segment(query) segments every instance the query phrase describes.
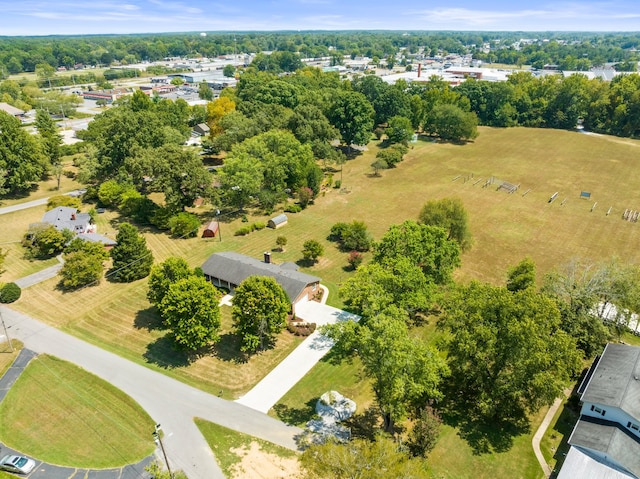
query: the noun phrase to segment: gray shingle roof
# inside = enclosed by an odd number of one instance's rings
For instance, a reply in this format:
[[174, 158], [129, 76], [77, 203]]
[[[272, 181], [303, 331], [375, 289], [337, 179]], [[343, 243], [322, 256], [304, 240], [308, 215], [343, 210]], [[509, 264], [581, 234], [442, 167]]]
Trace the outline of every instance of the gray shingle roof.
[[318, 283], [320, 278], [300, 272], [282, 268], [278, 265], [272, 263], [268, 264], [248, 256], [234, 252], [213, 253], [202, 266], [204, 274], [238, 286], [246, 278], [253, 275], [273, 277], [284, 289], [291, 301], [295, 301], [302, 292], [309, 284]]
[[16, 116], [23, 115], [25, 112], [22, 110], [6, 103], [4, 102], [0, 102], [0, 110], [4, 111], [9, 114], [13, 116]]
[[[636, 476], [640, 476], [640, 443], [629, 433], [625, 431], [619, 426], [613, 423], [584, 416], [578, 422], [569, 440], [569, 444], [573, 446], [606, 454], [609, 457], [618, 464]], [[613, 464], [607, 464], [611, 467]]]
[[118, 245], [116, 241], [103, 235], [96, 233], [84, 233], [82, 234], [78, 234], [77, 237], [90, 242], [101, 243], [106, 246], [113, 246]]
[[616, 407], [620, 408], [633, 417], [640, 420], [640, 347], [611, 343], [606, 346], [601, 358], [596, 366], [581, 398], [583, 402], [588, 402]]
[[83, 232], [90, 221], [90, 215], [87, 213], [78, 213], [76, 208], [68, 207], [58, 207], [46, 212], [42, 218], [42, 222], [51, 224], [59, 231], [66, 229], [76, 232], [78, 232], [77, 227], [81, 228]]

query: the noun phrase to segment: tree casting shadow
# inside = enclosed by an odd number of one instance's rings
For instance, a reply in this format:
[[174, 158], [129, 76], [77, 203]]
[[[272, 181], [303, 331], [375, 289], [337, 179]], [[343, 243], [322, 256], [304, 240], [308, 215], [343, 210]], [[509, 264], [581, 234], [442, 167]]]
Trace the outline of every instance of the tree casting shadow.
[[444, 424], [457, 428], [459, 436], [468, 443], [475, 455], [505, 452], [511, 449], [516, 437], [530, 432], [530, 424], [527, 416], [505, 420], [489, 419], [472, 415], [472, 407], [467, 407], [463, 404], [457, 404], [440, 412]]
[[134, 319], [134, 327], [137, 329], [145, 329], [148, 331], [161, 330], [165, 329], [160, 316], [156, 307], [151, 305], [150, 307], [138, 311]]
[[179, 351], [175, 349], [175, 344], [173, 340], [166, 335], [157, 339], [153, 342], [147, 345], [147, 349], [143, 356], [148, 363], [156, 365], [165, 369], [173, 369], [187, 366], [193, 361], [193, 354], [183, 351]]
[[277, 404], [273, 407], [276, 414], [279, 419], [287, 424], [302, 427], [317, 414], [315, 412], [315, 406], [318, 398], [313, 398], [305, 403], [305, 406], [300, 408], [291, 407], [284, 404]]

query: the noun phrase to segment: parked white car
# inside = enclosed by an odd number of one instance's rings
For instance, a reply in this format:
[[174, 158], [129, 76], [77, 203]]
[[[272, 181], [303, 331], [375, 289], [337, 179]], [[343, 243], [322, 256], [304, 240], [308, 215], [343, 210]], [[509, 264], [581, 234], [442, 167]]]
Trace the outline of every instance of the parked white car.
[[34, 460], [28, 458], [23, 456], [13, 455], [5, 455], [0, 461], [0, 470], [3, 470], [14, 473], [29, 474], [34, 468], [36, 464]]

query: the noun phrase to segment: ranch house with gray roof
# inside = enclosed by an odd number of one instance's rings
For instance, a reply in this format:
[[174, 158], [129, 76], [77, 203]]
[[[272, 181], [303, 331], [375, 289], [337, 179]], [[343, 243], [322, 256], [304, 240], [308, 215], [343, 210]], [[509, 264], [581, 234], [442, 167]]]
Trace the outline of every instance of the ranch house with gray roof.
[[292, 312], [295, 312], [295, 304], [309, 300], [318, 292], [320, 278], [297, 271], [297, 266], [293, 263], [285, 263], [278, 265], [270, 262], [270, 253], [265, 253], [263, 261], [235, 252], [213, 253], [201, 267], [206, 279], [216, 286], [232, 291], [244, 280], [250, 276], [265, 276], [274, 278], [282, 287], [287, 294], [292, 306]]

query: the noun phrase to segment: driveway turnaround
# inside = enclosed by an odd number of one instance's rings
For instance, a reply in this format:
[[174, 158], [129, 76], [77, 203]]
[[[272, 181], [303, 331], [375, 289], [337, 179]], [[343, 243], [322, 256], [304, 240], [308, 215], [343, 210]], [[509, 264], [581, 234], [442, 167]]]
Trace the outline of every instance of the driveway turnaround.
[[[148, 479], [152, 476], [145, 470], [146, 466], [153, 461], [154, 456], [150, 456], [137, 463], [118, 468], [95, 470], [79, 469], [54, 465], [41, 462], [34, 458], [36, 466], [32, 472], [26, 476], [30, 479], [82, 479], [86, 478], [115, 479]], [[29, 349], [22, 349], [9, 369], [0, 379], [0, 403], [4, 398], [10, 389], [31, 360], [38, 355]], [[13, 450], [0, 442], [0, 455], [25, 455], [22, 451]]]
[[[311, 370], [311, 368], [333, 347], [333, 342], [317, 330], [309, 336], [291, 353], [253, 388], [246, 394], [240, 398], [236, 402], [266, 414], [280, 398]], [[296, 316], [307, 322], [312, 322], [319, 326], [348, 320], [357, 321], [361, 318], [354, 314], [313, 301], [306, 301], [296, 305]]]
[[[0, 307], [11, 336], [22, 340], [26, 347], [38, 353], [47, 353], [76, 364], [104, 379], [130, 396], [161, 426], [164, 433], [163, 441], [171, 468], [183, 470], [190, 479], [224, 479], [224, 475], [218, 466], [209, 446], [193, 421], [193, 417], [199, 417], [234, 430], [258, 437], [293, 450], [298, 449], [294, 438], [302, 433], [301, 429], [286, 424], [241, 404], [221, 399], [109, 352], [37, 321], [5, 306]], [[148, 432], [151, 441], [153, 431]]]

